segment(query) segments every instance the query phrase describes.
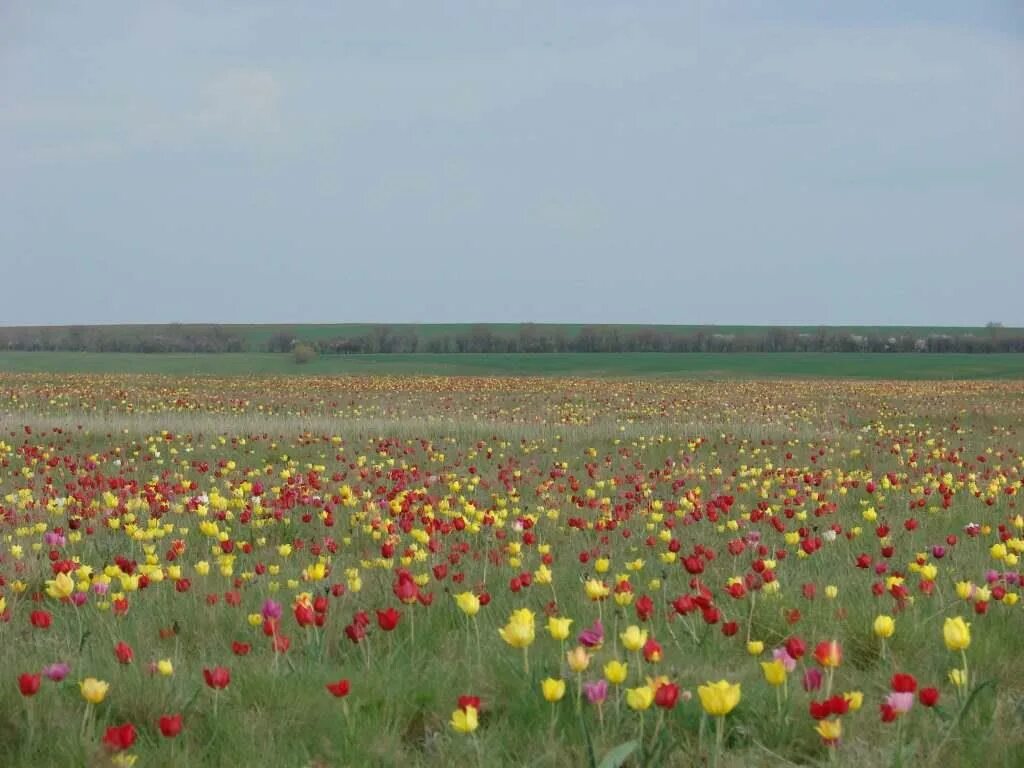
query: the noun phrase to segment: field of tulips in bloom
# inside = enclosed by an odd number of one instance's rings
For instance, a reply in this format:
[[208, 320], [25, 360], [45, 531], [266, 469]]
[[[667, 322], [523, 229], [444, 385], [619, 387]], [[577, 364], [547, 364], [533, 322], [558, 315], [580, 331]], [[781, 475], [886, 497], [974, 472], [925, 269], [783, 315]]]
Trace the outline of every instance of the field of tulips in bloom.
[[0, 383], [0, 766], [783, 766], [1024, 766], [1024, 504], [1024, 389], [1017, 381], [705, 381], [556, 378], [378, 377], [227, 378], [7, 373]]

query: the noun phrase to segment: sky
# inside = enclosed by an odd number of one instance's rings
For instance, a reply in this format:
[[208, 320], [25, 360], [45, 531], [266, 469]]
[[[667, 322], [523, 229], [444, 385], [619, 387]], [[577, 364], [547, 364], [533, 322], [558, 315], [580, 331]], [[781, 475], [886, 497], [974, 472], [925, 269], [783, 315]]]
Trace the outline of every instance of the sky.
[[594, 0], [455, 2], [37, 2], [0, 2], [0, 324], [171, 322], [548, 322], [723, 324], [1024, 325], [1024, 2], [975, 0], [671, 2]]

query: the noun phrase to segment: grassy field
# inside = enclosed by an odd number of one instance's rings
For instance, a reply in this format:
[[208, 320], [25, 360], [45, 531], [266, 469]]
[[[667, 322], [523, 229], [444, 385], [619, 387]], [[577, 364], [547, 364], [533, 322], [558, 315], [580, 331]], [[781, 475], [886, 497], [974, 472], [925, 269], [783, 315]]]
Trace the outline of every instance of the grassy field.
[[[1024, 664], [1020, 643], [1024, 405], [1017, 382], [735, 381], [640, 379], [333, 377], [224, 378], [2, 373], [0, 394], [0, 765], [11, 768], [63, 765], [162, 767], [191, 766], [598, 766], [620, 767], [911, 766], [1018, 768], [1024, 764]], [[732, 696], [716, 711], [706, 685], [721, 682]]]
[[0, 372], [81, 373], [148, 373], [174, 375], [287, 375], [291, 374], [464, 375], [484, 376], [501, 375], [629, 377], [633, 376], [726, 378], [826, 377], [868, 379], [1024, 379], [1024, 355], [912, 354], [732, 353], [712, 354], [690, 353], [571, 354], [399, 354], [324, 356], [306, 365], [297, 365], [290, 355], [263, 353], [214, 354], [203, 355], [171, 354], [42, 352], [0, 352]]

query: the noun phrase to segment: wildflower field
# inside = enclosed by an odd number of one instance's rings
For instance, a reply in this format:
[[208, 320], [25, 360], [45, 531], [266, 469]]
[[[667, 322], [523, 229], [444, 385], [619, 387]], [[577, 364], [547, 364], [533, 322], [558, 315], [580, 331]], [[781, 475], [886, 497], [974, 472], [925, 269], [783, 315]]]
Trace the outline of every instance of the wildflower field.
[[1013, 381], [718, 381], [390, 376], [231, 378], [0, 373], [0, 766], [531, 766], [1024, 765], [1024, 611], [1022, 593], [1024, 388]]

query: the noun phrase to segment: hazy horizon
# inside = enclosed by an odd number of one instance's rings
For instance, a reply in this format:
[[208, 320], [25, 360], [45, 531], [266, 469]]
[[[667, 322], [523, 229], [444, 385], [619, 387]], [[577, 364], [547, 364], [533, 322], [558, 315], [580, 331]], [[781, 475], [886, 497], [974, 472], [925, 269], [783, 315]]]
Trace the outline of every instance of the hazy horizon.
[[339, 6], [314, 3], [7, 3], [0, 11], [0, 272], [0, 325], [410, 323], [536, 323], [809, 326], [1024, 326], [1024, 5], [1018, 2], [784, 3], [565, 2], [544, 6], [514, 2]]

